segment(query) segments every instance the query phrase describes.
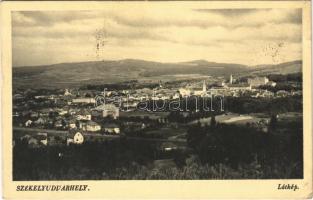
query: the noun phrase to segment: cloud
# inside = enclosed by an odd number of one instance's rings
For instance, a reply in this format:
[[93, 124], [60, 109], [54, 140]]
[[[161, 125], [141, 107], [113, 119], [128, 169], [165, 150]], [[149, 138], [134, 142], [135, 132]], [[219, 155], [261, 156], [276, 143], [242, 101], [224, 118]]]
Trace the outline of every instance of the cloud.
[[[195, 11], [207, 13], [211, 13], [218, 14], [223, 16], [238, 17], [249, 14], [254, 13], [258, 11], [258, 9], [252, 9], [246, 8], [248, 9], [194, 9]], [[269, 9], [261, 9], [264, 10], [271, 10]]]
[[281, 22], [283, 22], [297, 24], [302, 24], [302, 9], [294, 9], [292, 10], [286, 15], [284, 19], [286, 20]]
[[227, 18], [227, 17], [231, 18], [235, 17], [243, 19], [250, 19], [252, 23], [260, 22], [260, 20], [256, 20], [256, 16], [257, 17], [263, 21], [263, 24], [271, 22], [272, 23], [284, 23], [301, 24], [302, 20], [302, 14], [301, 9], [195, 9], [195, 11], [211, 14], [216, 14]]
[[[302, 20], [301, 9], [214, 9], [198, 8], [194, 9], [188, 8], [173, 8], [159, 9], [148, 7], [135, 14], [119, 8], [110, 9], [109, 7], [101, 10], [89, 11], [16, 11], [12, 13], [13, 64], [18, 65], [58, 62], [93, 60], [98, 59], [95, 52], [98, 40], [103, 41], [102, 52], [105, 59], [118, 59], [122, 57], [146, 59], [166, 62], [184, 60], [191, 58], [225, 62], [226, 61], [245, 64], [251, 62], [249, 58], [259, 54], [253, 51], [262, 51], [262, 44], [271, 44], [284, 43], [286, 47], [292, 47], [293, 49], [285, 49], [284, 60], [301, 59]], [[47, 55], [53, 55], [53, 59], [49, 60], [49, 56], [40, 56], [40, 53]], [[263, 54], [264, 59], [259, 58], [259, 62], [267, 60]], [[31, 54], [25, 57], [25, 52]], [[75, 53], [70, 50], [75, 48]]]
[[[242, 27], [260, 27], [269, 23], [284, 23], [301, 24], [302, 20], [301, 9], [183, 9], [179, 10], [152, 10], [141, 14], [125, 13], [119, 13], [111, 10], [99, 11], [68, 11], [64, 12], [60, 11], [29, 11], [13, 12], [13, 26], [19, 26], [26, 27], [33, 26], [50, 27], [56, 24], [63, 23], [69, 24], [76, 21], [97, 20], [110, 20], [123, 26], [150, 28], [175, 26], [178, 27], [194, 27], [203, 28], [203, 29], [215, 26], [222, 26], [231, 29]], [[169, 16], [168, 12], [172, 12]]]
[[64, 12], [56, 11], [14, 11], [12, 15], [13, 23], [12, 21], [13, 26], [24, 26], [22, 27], [31, 26], [38, 26], [49, 27], [53, 26], [53, 25], [61, 22], [65, 22], [69, 23], [76, 20], [91, 19], [92, 19], [98, 16], [94, 13], [89, 11], [68, 11]]

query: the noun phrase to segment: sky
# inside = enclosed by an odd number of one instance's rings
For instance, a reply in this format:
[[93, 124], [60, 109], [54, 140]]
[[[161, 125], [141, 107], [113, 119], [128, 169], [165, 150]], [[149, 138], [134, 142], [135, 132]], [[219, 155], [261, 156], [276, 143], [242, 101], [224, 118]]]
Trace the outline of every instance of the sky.
[[251, 66], [262, 64], [274, 64], [302, 59], [302, 20], [301, 9], [209, 9], [201, 7], [162, 7], [144, 6], [139, 8], [123, 7], [106, 7], [98, 10], [64, 11], [16, 11], [12, 13], [12, 24], [13, 66], [48, 65], [58, 63], [104, 60], [138, 59], [162, 62], [179, 62], [203, 59], [211, 62], [234, 63], [243, 64]]

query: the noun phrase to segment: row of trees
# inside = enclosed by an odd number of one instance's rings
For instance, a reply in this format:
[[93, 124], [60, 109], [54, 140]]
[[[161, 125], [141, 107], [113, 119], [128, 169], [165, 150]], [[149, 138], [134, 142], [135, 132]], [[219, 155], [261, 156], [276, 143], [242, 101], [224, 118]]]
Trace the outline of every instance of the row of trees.
[[301, 84], [297, 85], [293, 85], [289, 83], [276, 83], [278, 84], [274, 87], [268, 85], [264, 85], [257, 87], [260, 89], [266, 90], [276, 93], [278, 91], [282, 90], [290, 92], [293, 91], [298, 90], [302, 90], [302, 86]]
[[201, 163], [206, 164], [213, 165], [221, 163], [234, 169], [238, 169], [241, 165], [249, 165], [254, 162], [258, 163], [269, 168], [276, 168], [277, 165], [286, 171], [288, 167], [297, 166], [292, 173], [291, 177], [302, 177], [302, 173], [303, 159], [302, 155], [303, 141], [303, 135], [302, 120], [296, 121], [291, 121], [287, 123], [281, 123], [277, 121], [276, 117], [272, 117], [269, 126], [269, 132], [267, 133], [257, 131], [256, 129], [251, 127], [225, 124], [217, 124], [212, 116], [211, 126], [202, 127], [199, 125], [192, 126], [188, 131], [187, 140], [190, 147], [194, 149], [195, 153], [199, 156]]
[[294, 73], [292, 74], [285, 74], [287, 75], [281, 74], [274, 74], [268, 75], [269, 80], [277, 82], [286, 82], [290, 81], [295, 82], [302, 82], [302, 73]]
[[302, 112], [303, 106], [303, 99], [296, 96], [289, 96], [291, 97], [286, 97], [271, 99], [262, 98], [240, 97], [229, 97], [225, 98], [225, 111], [227, 111], [244, 114], [247, 113], [270, 113], [268, 114], [274, 113], [297, 112]]
[[142, 84], [144, 83], [138, 83], [138, 81], [136, 80], [131, 80], [133, 81], [128, 81], [120, 83], [103, 84], [91, 85], [91, 84], [84, 86], [80, 87], [80, 89], [87, 90], [96, 90], [101, 91], [105, 88], [107, 88], [109, 90], [124, 90], [137, 89], [148, 88], [152, 89], [157, 87], [160, 85], [157, 83], [148, 83]]

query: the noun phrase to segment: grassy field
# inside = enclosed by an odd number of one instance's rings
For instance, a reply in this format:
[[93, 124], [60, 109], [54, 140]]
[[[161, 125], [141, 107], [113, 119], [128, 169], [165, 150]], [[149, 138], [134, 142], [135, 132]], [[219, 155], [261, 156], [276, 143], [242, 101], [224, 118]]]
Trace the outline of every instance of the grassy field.
[[186, 129], [182, 128], [176, 128], [165, 127], [158, 129], [145, 132], [145, 134], [149, 135], [150, 134], [160, 134], [164, 137], [162, 138], [169, 138], [174, 139], [178, 136], [182, 135], [186, 135], [187, 131]]
[[[227, 115], [225, 114], [219, 115], [215, 117], [216, 121], [219, 123], [228, 123], [241, 124], [252, 123], [256, 123], [262, 120], [266, 120], [265, 121], [269, 120], [269, 116], [266, 116], [258, 114], [259, 113], [247, 115], [242, 115], [234, 113], [228, 113]], [[198, 121], [203, 125], [208, 124], [210, 124], [211, 118], [212, 117], [207, 117], [209, 118], [201, 118], [200, 120], [197, 120], [190, 122], [190, 124], [194, 124], [198, 123]]]
[[120, 112], [120, 117], [142, 117], [140, 118], [149, 117], [151, 119], [155, 119], [164, 118], [170, 113], [168, 112], [155, 112], [139, 111], [133, 111], [131, 112]]

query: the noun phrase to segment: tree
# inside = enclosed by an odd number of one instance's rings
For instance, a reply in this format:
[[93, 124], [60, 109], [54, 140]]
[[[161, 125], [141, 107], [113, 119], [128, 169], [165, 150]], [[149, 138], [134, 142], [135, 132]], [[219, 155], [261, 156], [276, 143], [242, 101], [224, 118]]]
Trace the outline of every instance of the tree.
[[216, 121], [215, 116], [214, 114], [211, 118], [210, 125], [211, 127], [215, 127], [216, 125]]
[[277, 115], [275, 114], [274, 113], [271, 117], [269, 125], [269, 127], [271, 130], [275, 130], [277, 126]]

